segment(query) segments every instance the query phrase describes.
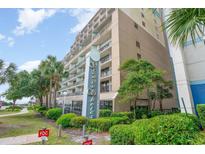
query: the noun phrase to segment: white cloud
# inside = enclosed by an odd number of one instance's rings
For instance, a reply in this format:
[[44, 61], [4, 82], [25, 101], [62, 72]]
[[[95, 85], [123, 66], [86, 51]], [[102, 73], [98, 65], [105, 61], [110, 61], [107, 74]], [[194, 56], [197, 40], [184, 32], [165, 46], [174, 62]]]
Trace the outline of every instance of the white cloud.
[[25, 70], [29, 72], [30, 72], [34, 69], [38, 68], [39, 65], [41, 61], [40, 60], [36, 60], [34, 61], [29, 61], [25, 63], [18, 67], [20, 71]]
[[75, 17], [77, 21], [77, 24], [68, 31], [71, 33], [76, 33], [82, 30], [83, 28], [89, 21], [97, 11], [99, 9], [88, 9], [82, 8], [84, 9], [72, 9], [69, 11], [69, 15]]
[[2, 34], [0, 32], [0, 41], [5, 39], [6, 37]]
[[57, 9], [40, 9], [36, 10], [30, 9], [21, 9], [20, 11], [19, 9], [19, 13], [18, 20], [19, 24], [16, 28], [15, 27], [14, 34], [19, 35], [25, 35], [23, 34], [34, 32], [40, 23], [41, 23], [46, 19], [54, 15], [57, 11]]
[[8, 46], [11, 47], [15, 44], [14, 38], [10, 37], [8, 37], [7, 40]]

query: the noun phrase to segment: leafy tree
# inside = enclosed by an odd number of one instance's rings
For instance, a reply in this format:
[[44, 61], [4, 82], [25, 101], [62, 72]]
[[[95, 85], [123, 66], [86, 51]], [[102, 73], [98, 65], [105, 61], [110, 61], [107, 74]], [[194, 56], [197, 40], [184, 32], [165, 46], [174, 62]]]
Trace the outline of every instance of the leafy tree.
[[31, 88], [29, 83], [30, 79], [29, 73], [26, 71], [21, 71], [21, 72], [14, 74], [11, 76], [10, 75], [9, 84], [9, 88], [5, 93], [6, 99], [14, 101], [13, 102], [13, 105], [14, 107], [17, 99], [22, 99], [24, 97], [29, 97], [30, 95]]
[[168, 36], [173, 44], [179, 45], [182, 47], [184, 47], [186, 40], [187, 42], [188, 37], [191, 37], [192, 41], [195, 46], [196, 42], [196, 37], [203, 37], [205, 34], [204, 35], [205, 15], [205, 9], [203, 8], [181, 8], [179, 9], [173, 9], [168, 16], [167, 20], [165, 22], [165, 28], [166, 28], [168, 32]]
[[149, 88], [153, 86], [154, 82], [161, 79], [162, 77], [162, 73], [161, 71], [156, 69], [153, 65], [145, 60], [134, 60], [132, 59], [127, 61], [120, 66], [120, 70], [124, 71], [126, 75], [125, 78], [122, 83], [119, 90], [118, 91], [118, 95], [121, 102], [127, 102], [134, 101], [135, 103], [135, 109], [136, 107], [136, 103], [142, 93], [147, 92]]
[[173, 96], [172, 92], [170, 91], [173, 89], [173, 85], [172, 81], [167, 81], [163, 79], [161, 80], [157, 80], [159, 81], [155, 83], [157, 84], [149, 91], [148, 95], [150, 100], [154, 102], [153, 103], [152, 110], [156, 109], [155, 108], [156, 101], [158, 101], [160, 106], [160, 110], [163, 111], [163, 103], [162, 103], [164, 99], [172, 98]]
[[16, 68], [15, 64], [11, 63], [6, 67], [4, 62], [1, 58], [0, 61], [0, 85], [6, 83], [7, 81], [8, 83], [10, 79], [12, 79], [11, 77], [15, 74]]
[[156, 89], [156, 96], [158, 97], [156, 97], [159, 102], [161, 112], [163, 109], [162, 103], [164, 99], [172, 98], [173, 97], [173, 93], [172, 95], [171, 91], [173, 88], [173, 86], [172, 81], [164, 81], [166, 80], [161, 81], [161, 82], [157, 84]]

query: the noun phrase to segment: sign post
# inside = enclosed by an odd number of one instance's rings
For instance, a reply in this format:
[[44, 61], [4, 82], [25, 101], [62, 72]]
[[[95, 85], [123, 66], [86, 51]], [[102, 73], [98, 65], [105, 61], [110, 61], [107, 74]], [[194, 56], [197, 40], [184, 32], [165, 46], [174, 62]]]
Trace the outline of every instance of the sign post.
[[[85, 78], [84, 87], [83, 97], [83, 101], [82, 116], [84, 116], [88, 118], [97, 118], [99, 114], [99, 105], [100, 87], [100, 54], [96, 46], [92, 46], [91, 50], [86, 56]], [[86, 137], [85, 124], [83, 127], [83, 137]]]
[[41, 137], [42, 141], [42, 144], [46, 144], [45, 143], [48, 139], [49, 133], [49, 129], [44, 128], [38, 131], [38, 137]]

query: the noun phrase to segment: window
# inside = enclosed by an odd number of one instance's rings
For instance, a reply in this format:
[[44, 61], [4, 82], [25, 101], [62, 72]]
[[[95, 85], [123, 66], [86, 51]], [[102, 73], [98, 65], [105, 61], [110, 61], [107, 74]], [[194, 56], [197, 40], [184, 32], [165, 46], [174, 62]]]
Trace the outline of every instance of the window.
[[136, 42], [136, 46], [139, 48], [140, 48], [140, 44], [137, 40]]
[[100, 109], [108, 109], [112, 110], [112, 101], [110, 100], [101, 100], [100, 103]]
[[138, 28], [138, 24], [136, 23], [134, 23], [134, 26], [137, 30]]
[[141, 12], [141, 17], [144, 18], [144, 14], [142, 13]]
[[145, 28], [146, 26], [146, 25], [144, 21], [142, 21], [142, 24]]
[[137, 58], [138, 60], [141, 59], [141, 54], [137, 53]]

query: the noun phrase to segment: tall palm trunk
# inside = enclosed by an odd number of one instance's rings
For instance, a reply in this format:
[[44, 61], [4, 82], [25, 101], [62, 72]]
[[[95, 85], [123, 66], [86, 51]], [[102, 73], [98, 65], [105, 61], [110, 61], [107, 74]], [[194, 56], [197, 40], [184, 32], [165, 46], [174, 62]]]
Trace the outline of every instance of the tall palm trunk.
[[47, 93], [45, 97], [46, 101], [46, 106], [48, 109], [48, 95]]
[[39, 97], [40, 105], [41, 106], [43, 106], [43, 97], [41, 96]]
[[51, 104], [52, 90], [52, 79], [50, 79], [50, 84], [49, 93], [49, 97], [48, 108], [51, 108]]
[[56, 97], [57, 85], [55, 83], [54, 88], [54, 107], [56, 107], [57, 106]]
[[161, 111], [163, 111], [162, 102], [162, 100], [159, 100], [160, 110]]

